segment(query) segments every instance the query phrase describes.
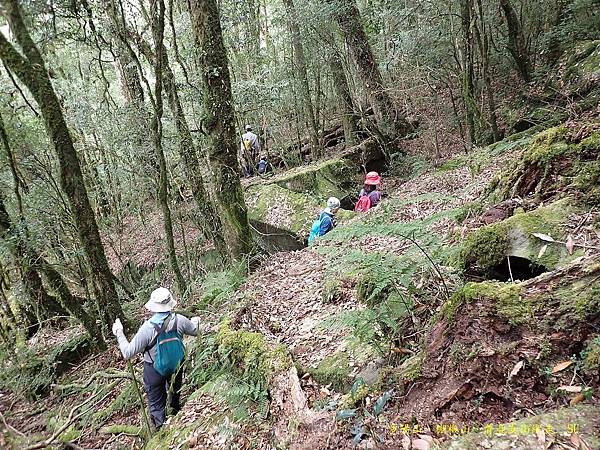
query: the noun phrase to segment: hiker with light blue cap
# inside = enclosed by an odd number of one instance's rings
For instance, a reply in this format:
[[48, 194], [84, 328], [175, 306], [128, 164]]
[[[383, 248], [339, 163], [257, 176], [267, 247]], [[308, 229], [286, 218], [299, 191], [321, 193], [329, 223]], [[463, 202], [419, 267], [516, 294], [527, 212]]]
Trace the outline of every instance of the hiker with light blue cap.
[[117, 338], [120, 350], [123, 356], [127, 360], [140, 353], [144, 354], [144, 363], [143, 380], [148, 399], [150, 417], [156, 430], [164, 424], [166, 417], [166, 407], [168, 390], [172, 390], [170, 405], [175, 415], [180, 409], [180, 393], [183, 372], [182, 365], [184, 356], [183, 335], [197, 336], [200, 318], [195, 316], [191, 320], [182, 315], [174, 313], [173, 310], [177, 303], [168, 288], [160, 287], [152, 292], [150, 298], [144, 306], [149, 311], [155, 313], [150, 319], [144, 322], [130, 342], [126, 339], [121, 321], [117, 318], [112, 328], [113, 333]]

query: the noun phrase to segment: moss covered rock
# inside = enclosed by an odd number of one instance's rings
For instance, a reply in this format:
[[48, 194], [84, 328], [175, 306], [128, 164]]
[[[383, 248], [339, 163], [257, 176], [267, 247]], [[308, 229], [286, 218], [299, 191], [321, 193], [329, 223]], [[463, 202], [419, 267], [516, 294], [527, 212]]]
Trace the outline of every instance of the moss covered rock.
[[[321, 210], [325, 208], [327, 197], [320, 197], [310, 193], [300, 193], [283, 187], [278, 184], [256, 184], [248, 188], [246, 192], [246, 201], [248, 209], [248, 216], [254, 229], [255, 237], [262, 247], [270, 251], [295, 250], [303, 247], [311, 226]], [[336, 216], [339, 223], [355, 215], [352, 211], [340, 210]]]
[[533, 234], [545, 234], [558, 241], [565, 241], [569, 232], [565, 227], [569, 213], [577, 211], [570, 198], [565, 198], [547, 206], [541, 207], [529, 212], [518, 212], [513, 216], [500, 222], [480, 228], [469, 234], [464, 243], [460, 256], [462, 268], [472, 273], [492, 277], [497, 277], [498, 267], [504, 264], [508, 264], [507, 257], [524, 258], [541, 271], [554, 269], [581, 255], [582, 251], [577, 249], [571, 256], [563, 244], [544, 241]]
[[597, 123], [585, 123], [576, 125], [560, 125], [536, 134], [526, 147], [520, 158], [506, 170], [500, 173], [492, 183], [487, 193], [488, 201], [494, 203], [516, 197], [533, 197], [538, 200], [542, 200], [567, 194], [574, 194], [590, 204], [600, 204], [600, 127]]
[[351, 384], [350, 374], [351, 372], [349, 357], [345, 352], [339, 352], [331, 356], [327, 357], [320, 362], [316, 367], [305, 369], [312, 376], [314, 380], [323, 385], [331, 385], [336, 391], [345, 392], [350, 388]]

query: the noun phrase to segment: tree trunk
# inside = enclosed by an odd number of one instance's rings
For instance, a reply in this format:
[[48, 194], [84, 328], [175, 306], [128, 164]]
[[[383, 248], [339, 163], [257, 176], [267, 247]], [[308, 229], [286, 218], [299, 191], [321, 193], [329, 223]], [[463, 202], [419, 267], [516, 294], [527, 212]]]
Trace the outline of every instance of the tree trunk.
[[296, 71], [304, 107], [309, 125], [309, 133], [311, 141], [312, 152], [314, 156], [318, 157], [322, 156], [322, 149], [319, 140], [319, 128], [312, 101], [309, 82], [307, 66], [298, 23], [298, 17], [292, 0], [283, 0], [286, 11], [287, 21], [291, 36]]
[[102, 321], [106, 331], [115, 319], [123, 314], [113, 281], [113, 276], [109, 268], [92, 208], [90, 204], [81, 169], [71, 136], [63, 115], [60, 103], [52, 86], [42, 57], [30, 36], [23, 21], [17, 0], [3, 0], [2, 4], [11, 29], [22, 49], [25, 57], [21, 56], [0, 32], [0, 57], [11, 71], [27, 86], [40, 108], [46, 127], [59, 161], [61, 186], [68, 198], [70, 210], [73, 217], [81, 245], [84, 252]]
[[[170, 66], [166, 49], [163, 45], [162, 79], [171, 112], [173, 116], [179, 139], [179, 153], [184, 163], [184, 171], [200, 215], [198, 222], [206, 239], [212, 239], [217, 250], [223, 257], [227, 256], [226, 246], [221, 231], [220, 220], [215, 211], [213, 204], [206, 191], [201, 172], [201, 164], [179, 96], [175, 80], [175, 76]], [[141, 36], [137, 36], [139, 48], [151, 64], [155, 64], [155, 55], [148, 43], [144, 41]]]
[[358, 75], [370, 99], [379, 130], [388, 141], [405, 135], [410, 131], [411, 127], [406, 120], [405, 114], [397, 109], [387, 91], [380, 71], [366, 34], [363, 28], [360, 13], [354, 0], [338, 0], [337, 4], [334, 0], [327, 0], [336, 8], [334, 16], [345, 38], [356, 66]]
[[528, 53], [525, 42], [526, 42], [518, 16], [510, 1], [511, 0], [500, 0], [500, 6], [502, 9], [507, 23], [509, 40], [508, 48], [517, 66], [519, 73], [525, 82], [531, 82], [531, 71]]
[[163, 61], [164, 51], [163, 47], [165, 6], [163, 0], [152, 0], [150, 18], [155, 47], [157, 50], [154, 67], [155, 83], [155, 99], [154, 103], [155, 111], [151, 126], [156, 155], [159, 165], [158, 197], [162, 209], [167, 249], [170, 263], [180, 295], [184, 294], [186, 290], [186, 283], [179, 266], [174, 243], [172, 220], [168, 196], [168, 183], [166, 162], [162, 144], [162, 126], [163, 106], [162, 95]]
[[336, 49], [332, 49], [328, 61], [333, 80], [333, 84], [339, 101], [342, 112], [342, 122], [344, 131], [345, 143], [347, 147], [354, 146], [357, 142], [356, 134], [358, 130], [358, 117], [355, 113], [352, 98], [340, 54]]
[[238, 259], [252, 252], [254, 245], [251, 235], [243, 193], [237, 170], [238, 164], [237, 155], [238, 141], [235, 129], [234, 110], [227, 56], [223, 40], [218, 10], [215, 0], [190, 0], [191, 22], [196, 42], [199, 68], [201, 72], [204, 112], [203, 130], [207, 138], [207, 159], [211, 177], [210, 184], [217, 212], [221, 220], [227, 252], [231, 259]]
[[[33, 333], [37, 328], [37, 323], [53, 317], [69, 315], [80, 321], [90, 336], [96, 338], [96, 342], [100, 348], [105, 348], [104, 341], [93, 318], [83, 307], [83, 299], [73, 297], [61, 275], [38, 253], [26, 242], [28, 232], [26, 227], [21, 226], [22, 235], [11, 235], [12, 244], [9, 245], [14, 262], [20, 269], [23, 289], [28, 300], [25, 316], [29, 318], [29, 328]], [[14, 227], [5, 206], [3, 195], [0, 193], [0, 235], [6, 239], [8, 235]], [[49, 294], [43, 284], [39, 271], [43, 274], [52, 289], [57, 294], [58, 298]], [[23, 327], [28, 327], [28, 324], [18, 324]]]
[[490, 70], [490, 53], [489, 44], [491, 37], [485, 22], [483, 6], [481, 0], [477, 0], [480, 26], [475, 25], [475, 34], [482, 60], [482, 67], [483, 79], [485, 87], [487, 104], [489, 117], [489, 122], [492, 132], [493, 142], [497, 142], [501, 138], [497, 122], [496, 108], [496, 104], [494, 92], [492, 85]]
[[462, 57], [461, 61], [463, 77], [462, 82], [462, 89], [465, 108], [465, 119], [467, 126], [467, 150], [470, 151], [476, 142], [476, 132], [475, 125], [476, 105], [474, 89], [473, 44], [472, 20], [473, 4], [473, 0], [460, 0], [462, 33], [463, 33]]
[[121, 3], [117, 0], [103, 0], [103, 5], [108, 18], [108, 28], [112, 38], [113, 50], [121, 77], [124, 96], [127, 102], [132, 108], [132, 118], [134, 125], [131, 130], [139, 152], [139, 158], [145, 168], [144, 173], [148, 174], [148, 178], [154, 183], [158, 177], [159, 168], [156, 155], [152, 150], [152, 146], [147, 132], [150, 116], [144, 101], [145, 96], [139, 71], [139, 62], [136, 55], [127, 38], [127, 29]]

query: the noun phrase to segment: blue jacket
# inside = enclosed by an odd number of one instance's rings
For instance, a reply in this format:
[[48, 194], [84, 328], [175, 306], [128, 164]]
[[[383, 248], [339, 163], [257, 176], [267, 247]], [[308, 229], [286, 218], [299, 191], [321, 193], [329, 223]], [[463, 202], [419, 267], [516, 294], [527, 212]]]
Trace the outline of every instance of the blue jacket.
[[321, 224], [319, 230], [319, 236], [322, 236], [334, 228], [333, 218], [333, 214], [332, 213], [326, 211], [322, 211], [319, 218], [321, 220]]

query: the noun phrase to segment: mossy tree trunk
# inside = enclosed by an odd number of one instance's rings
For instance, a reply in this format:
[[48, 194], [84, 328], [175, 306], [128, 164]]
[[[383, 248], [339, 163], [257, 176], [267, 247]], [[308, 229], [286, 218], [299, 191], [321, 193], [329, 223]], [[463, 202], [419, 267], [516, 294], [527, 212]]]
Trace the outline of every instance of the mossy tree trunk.
[[65, 121], [60, 103], [50, 81], [42, 56], [31, 38], [23, 20], [17, 0], [2, 0], [3, 12], [17, 41], [23, 50], [23, 57], [0, 32], [0, 57], [9, 69], [27, 86], [40, 108], [47, 131], [56, 153], [60, 169], [60, 184], [68, 198], [70, 210], [86, 260], [101, 319], [106, 331], [116, 318], [123, 315], [111, 272], [105, 255], [97, 225], [84, 182], [80, 164], [69, 130]]
[[369, 97], [375, 116], [378, 128], [388, 142], [396, 138], [406, 135], [411, 128], [407, 121], [404, 113], [397, 108], [387, 90], [373, 52], [363, 27], [361, 17], [355, 0], [328, 0], [334, 9], [334, 16], [345, 38], [356, 67], [358, 76], [362, 83]]
[[328, 62], [332, 77], [334, 88], [340, 104], [342, 112], [342, 121], [346, 146], [351, 146], [357, 144], [357, 139], [356, 134], [358, 130], [358, 117], [355, 112], [351, 94], [349, 88], [340, 53], [335, 48], [329, 51], [331, 52]]
[[[17, 324], [21, 328], [29, 328], [29, 332], [34, 332], [38, 327], [41, 321], [55, 317], [68, 315], [80, 321], [90, 336], [94, 336], [99, 347], [104, 349], [104, 342], [94, 319], [83, 307], [83, 299], [74, 297], [69, 290], [63, 278], [46, 259], [27, 243], [27, 229], [23, 224], [19, 227], [21, 231], [16, 232], [13, 223], [5, 207], [4, 195], [0, 193], [0, 236], [6, 240], [11, 252], [13, 261], [18, 268], [21, 275], [22, 288], [27, 299], [24, 317], [28, 319], [28, 323]], [[51, 295], [46, 289], [42, 280], [41, 272], [51, 289], [56, 293], [56, 297]]]
[[478, 21], [474, 25], [474, 30], [475, 36], [481, 57], [483, 81], [484, 81], [489, 118], [489, 124], [492, 132], [493, 142], [500, 141], [501, 137], [497, 122], [496, 105], [495, 95], [491, 80], [490, 65], [490, 43], [492, 38], [488, 27], [485, 20], [483, 5], [481, 0], [477, 0]]
[[525, 37], [522, 28], [518, 15], [510, 0], [500, 0], [500, 6], [504, 14], [507, 23], [509, 43], [508, 44], [508, 48], [517, 66], [519, 73], [525, 82], [531, 81], [531, 70], [528, 52], [527, 50]]
[[287, 20], [292, 42], [295, 70], [301, 94], [303, 105], [308, 123], [309, 127], [309, 132], [312, 154], [319, 158], [322, 153], [319, 137], [319, 131], [318, 122], [311, 97], [307, 66], [302, 40], [298, 23], [298, 14], [296, 11], [293, 0], [283, 0], [286, 13]]
[[[198, 150], [194, 143], [188, 122], [180, 100], [175, 80], [175, 75], [170, 66], [166, 49], [163, 45], [162, 56], [162, 81], [168, 100], [169, 107], [175, 123], [179, 141], [179, 154], [183, 161], [186, 178], [188, 182], [200, 216], [198, 222], [205, 238], [212, 239], [217, 250], [222, 256], [227, 256], [226, 246], [221, 231], [220, 220], [216, 213], [213, 203], [204, 186], [204, 182], [201, 172], [201, 161], [198, 155]], [[141, 36], [137, 36], [139, 48], [151, 64], [155, 64], [155, 54], [150, 46]]]
[[155, 82], [154, 95], [154, 116], [151, 123], [155, 152], [159, 165], [158, 197], [162, 209], [167, 249], [170, 263], [179, 292], [182, 296], [186, 290], [186, 283], [179, 266], [174, 243], [173, 231], [168, 192], [168, 183], [166, 162], [162, 144], [162, 122], [163, 110], [162, 91], [163, 69], [163, 49], [165, 6], [163, 0], [152, 0], [150, 6], [150, 17], [154, 44], [157, 51], [154, 67]]
[[473, 0], [460, 0], [460, 10], [462, 33], [461, 60], [462, 78], [462, 91], [465, 108], [465, 121], [467, 125], [467, 141], [466, 145], [467, 151], [471, 150], [473, 145], [477, 143], [475, 122], [477, 110], [477, 106], [475, 97], [474, 74], [474, 57], [473, 34]]
[[238, 141], [235, 129], [234, 110], [227, 56], [223, 40], [218, 9], [215, 0], [190, 0], [191, 23], [197, 47], [198, 63], [202, 82], [204, 113], [203, 129], [207, 143], [206, 149], [210, 175], [210, 184], [216, 209], [221, 220], [222, 230], [228, 254], [231, 259], [238, 259], [252, 252], [254, 245], [251, 235], [243, 193], [238, 174], [237, 146]]

